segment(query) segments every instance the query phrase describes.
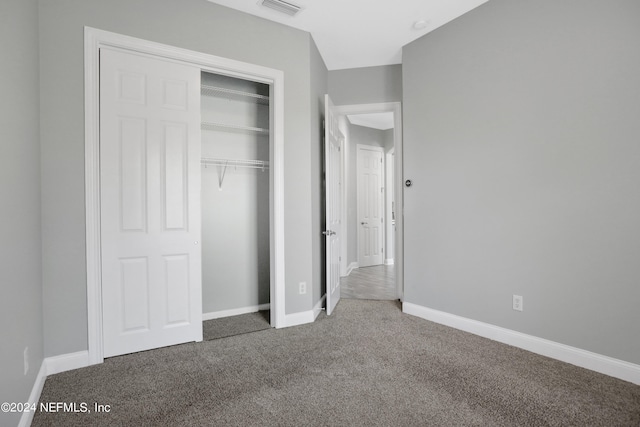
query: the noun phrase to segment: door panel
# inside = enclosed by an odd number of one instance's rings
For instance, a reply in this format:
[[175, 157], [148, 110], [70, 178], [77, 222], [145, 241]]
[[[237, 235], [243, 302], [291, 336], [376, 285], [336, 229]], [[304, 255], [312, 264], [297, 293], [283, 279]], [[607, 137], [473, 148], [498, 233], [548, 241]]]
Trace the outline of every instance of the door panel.
[[200, 228], [200, 103], [199, 98], [200, 68], [108, 49], [100, 49], [100, 160], [103, 341], [105, 357], [128, 353], [202, 339]]
[[120, 259], [120, 273], [121, 277], [120, 286], [116, 291], [120, 291], [121, 295], [117, 295], [117, 299], [123, 301], [120, 307], [123, 324], [120, 328], [125, 332], [144, 331], [149, 330], [149, 308], [148, 304], [149, 300], [148, 290], [149, 286], [148, 277], [148, 269], [147, 258], [134, 258], [132, 259]]
[[326, 225], [325, 229], [326, 243], [326, 315], [331, 315], [340, 298], [340, 261], [341, 237], [340, 232], [342, 210], [341, 205], [342, 160], [341, 148], [344, 138], [338, 127], [338, 122], [333, 104], [329, 96], [325, 94], [325, 193]]
[[180, 123], [163, 123], [164, 131], [164, 140], [162, 145], [163, 157], [163, 166], [162, 175], [164, 176], [163, 197], [164, 210], [165, 214], [164, 219], [164, 226], [165, 230], [184, 230], [188, 229], [186, 219], [188, 215], [187, 180], [188, 130], [184, 124]]
[[383, 264], [383, 234], [384, 230], [383, 215], [383, 199], [384, 199], [382, 150], [375, 147], [359, 147], [357, 152], [358, 162], [357, 174], [358, 184], [357, 198], [358, 202], [358, 242], [359, 266], [364, 267]]

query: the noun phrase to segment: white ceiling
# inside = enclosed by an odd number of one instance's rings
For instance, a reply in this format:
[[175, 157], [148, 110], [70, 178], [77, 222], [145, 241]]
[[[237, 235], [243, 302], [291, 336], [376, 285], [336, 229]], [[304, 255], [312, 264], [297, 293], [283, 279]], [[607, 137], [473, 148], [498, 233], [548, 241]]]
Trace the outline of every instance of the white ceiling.
[[394, 128], [394, 116], [393, 112], [386, 112], [382, 113], [359, 114], [355, 115], [347, 115], [348, 120], [351, 124], [361, 126], [382, 130], [386, 130]]
[[[261, 6], [261, 0], [208, 0], [215, 3], [306, 31], [311, 33], [329, 70], [396, 64], [402, 63], [401, 51], [403, 46], [484, 3], [489, 0], [284, 0], [304, 8], [294, 18]], [[421, 29], [413, 29], [416, 21], [426, 21], [426, 27]]]

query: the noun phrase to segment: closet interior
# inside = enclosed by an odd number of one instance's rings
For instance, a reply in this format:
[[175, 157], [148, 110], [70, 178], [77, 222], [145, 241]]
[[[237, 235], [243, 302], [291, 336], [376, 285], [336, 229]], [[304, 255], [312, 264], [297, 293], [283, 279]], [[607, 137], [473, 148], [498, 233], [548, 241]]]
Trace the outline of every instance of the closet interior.
[[203, 72], [201, 78], [202, 154], [201, 164], [202, 172], [201, 200], [202, 204], [202, 280], [203, 316], [215, 314], [218, 318], [231, 311], [254, 311], [270, 302], [270, 182], [269, 175], [270, 114], [269, 85], [232, 77]]

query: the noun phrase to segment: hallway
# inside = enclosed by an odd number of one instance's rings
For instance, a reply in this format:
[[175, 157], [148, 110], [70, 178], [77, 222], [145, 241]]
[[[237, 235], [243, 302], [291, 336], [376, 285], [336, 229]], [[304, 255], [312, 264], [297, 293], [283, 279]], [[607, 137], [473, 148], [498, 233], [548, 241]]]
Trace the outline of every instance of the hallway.
[[349, 276], [341, 278], [341, 297], [345, 298], [354, 299], [393, 300], [398, 299], [396, 292], [395, 273], [395, 269], [393, 265], [379, 265], [354, 269]]

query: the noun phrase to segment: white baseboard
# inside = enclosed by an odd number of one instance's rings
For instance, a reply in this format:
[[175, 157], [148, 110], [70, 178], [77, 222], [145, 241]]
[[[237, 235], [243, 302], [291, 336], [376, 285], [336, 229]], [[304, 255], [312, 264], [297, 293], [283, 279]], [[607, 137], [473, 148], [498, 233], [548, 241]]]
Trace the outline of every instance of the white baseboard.
[[310, 310], [291, 314], [286, 314], [282, 327], [287, 327], [296, 326], [309, 323], [313, 323], [315, 319], [314, 310]]
[[385, 259], [384, 261], [384, 265], [394, 265], [394, 259], [392, 258], [390, 259]]
[[202, 313], [202, 320], [204, 321], [233, 316], [256, 312], [270, 309], [270, 304], [260, 304], [262, 305], [257, 305], [239, 308], [235, 309], [225, 310], [207, 313]]
[[51, 357], [49, 357], [44, 360], [46, 367], [46, 376], [51, 375], [71, 370], [89, 366], [89, 356], [87, 350]]
[[[71, 370], [89, 366], [89, 358], [88, 351], [81, 351], [62, 355], [45, 358], [42, 363], [39, 371], [34, 383], [28, 402], [38, 404], [47, 376]], [[24, 412], [21, 417], [18, 427], [26, 427], [30, 426], [35, 412]]]
[[440, 311], [405, 302], [403, 306], [403, 312], [412, 315], [474, 334], [568, 363], [640, 385], [640, 365], [635, 364], [595, 353], [537, 337]]
[[313, 323], [320, 313], [322, 312], [326, 297], [326, 294], [317, 302], [312, 310], [305, 311], [291, 314], [286, 314], [283, 324], [279, 327], [282, 328], [296, 326], [309, 323]]
[[346, 276], [343, 277], [345, 277], [349, 276], [353, 270], [359, 268], [359, 266], [358, 262], [353, 262], [349, 264], [347, 268]]
[[323, 310], [323, 307], [325, 303], [326, 297], [326, 293], [318, 302], [314, 307], [313, 311], [314, 313], [314, 322], [315, 320]]
[[[28, 399], [28, 402], [38, 404], [44, 385], [47, 375], [46, 360], [43, 360], [39, 371], [37, 375], [31, 392]], [[27, 412], [23, 412], [17, 427], [29, 427], [34, 417], [35, 411], [29, 411]]]

